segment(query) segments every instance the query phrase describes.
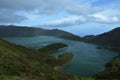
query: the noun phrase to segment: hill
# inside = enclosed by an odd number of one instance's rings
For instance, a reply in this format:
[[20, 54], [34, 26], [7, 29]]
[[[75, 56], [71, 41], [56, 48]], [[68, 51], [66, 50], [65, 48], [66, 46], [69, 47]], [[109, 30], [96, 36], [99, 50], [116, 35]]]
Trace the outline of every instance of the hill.
[[0, 37], [24, 37], [39, 36], [44, 35], [49, 36], [53, 36], [65, 39], [73, 40], [77, 40], [79, 41], [82, 39], [80, 37], [68, 32], [56, 29], [51, 29], [53, 30], [39, 28], [31, 27], [16, 26], [11, 25], [9, 26], [5, 26], [1, 25], [0, 28]]
[[100, 80], [98, 79], [103, 80], [103, 79], [106, 80], [119, 80], [120, 78], [119, 74], [120, 76], [120, 27], [119, 27], [117, 28], [116, 28], [110, 31], [99, 35], [93, 36], [94, 35], [90, 35], [83, 37], [83, 38], [85, 42], [95, 43], [99, 44], [108, 45], [109, 47], [104, 48], [106, 49], [110, 49], [108, 50], [116, 51], [119, 55], [113, 59], [105, 65], [105, 70], [96, 74], [94, 77], [96, 77], [97, 80]]
[[[96, 74], [94, 77], [95, 77], [99, 80], [99, 79], [103, 80], [101, 79], [108, 80], [119, 80], [120, 78], [119, 74], [120, 76], [120, 55], [118, 55], [118, 56], [113, 59], [105, 65], [105, 70]], [[120, 54], [120, 50], [117, 52]]]
[[83, 37], [84, 41], [88, 42], [99, 43], [112, 46], [113, 47], [120, 47], [120, 27], [119, 27], [117, 28], [116, 28], [110, 31], [99, 35], [94, 36], [90, 37], [92, 36], [87, 36], [87, 39], [85, 36], [84, 39]]
[[54, 44], [50, 44], [42, 48], [38, 49], [38, 51], [50, 54], [51, 53], [52, 53], [60, 49], [62, 49], [68, 47], [68, 45], [61, 43], [52, 43]]
[[[18, 45], [13, 44], [8, 42], [1, 39], [0, 40], [0, 76], [1, 74], [0, 79], [3, 80], [74, 80], [74, 77], [71, 75], [65, 73], [59, 72], [53, 69], [57, 66], [63, 65], [64, 64], [71, 60], [73, 56], [70, 52], [70, 54], [67, 53], [65, 56], [65, 54], [61, 55], [61, 57], [56, 58], [52, 56], [48, 55], [50, 54], [45, 54], [39, 50], [39, 51], [31, 49]], [[9, 78], [11, 79], [8, 79]]]
[[88, 36], [84, 36], [83, 39], [85, 42], [88, 42], [95, 38], [97, 36], [91, 35], [86, 35]]
[[85, 42], [95, 43], [100, 44], [106, 45], [110, 46], [105, 48], [106, 49], [110, 49], [108, 50], [116, 51], [119, 55], [110, 61], [105, 65], [105, 70], [96, 74], [94, 77], [99, 80], [100, 79], [101, 80], [105, 79], [103, 80], [119, 80], [120, 78], [119, 74], [120, 76], [120, 27], [119, 27], [117, 28], [116, 28], [110, 31], [99, 35], [93, 36], [94, 35], [90, 35], [83, 37], [83, 38]]

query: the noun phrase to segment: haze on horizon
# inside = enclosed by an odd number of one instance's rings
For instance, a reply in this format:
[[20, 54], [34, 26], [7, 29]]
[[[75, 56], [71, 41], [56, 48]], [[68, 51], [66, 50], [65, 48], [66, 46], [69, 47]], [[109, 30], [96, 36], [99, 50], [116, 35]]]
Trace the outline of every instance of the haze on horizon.
[[0, 24], [3, 25], [10, 25], [29, 26], [33, 26], [40, 27], [48, 29], [61, 29], [67, 31], [68, 31], [77, 35], [82, 36], [86, 35], [90, 35], [94, 34], [94, 35], [102, 33], [110, 30], [116, 27], [120, 27], [120, 5], [120, 0], [0, 0]]

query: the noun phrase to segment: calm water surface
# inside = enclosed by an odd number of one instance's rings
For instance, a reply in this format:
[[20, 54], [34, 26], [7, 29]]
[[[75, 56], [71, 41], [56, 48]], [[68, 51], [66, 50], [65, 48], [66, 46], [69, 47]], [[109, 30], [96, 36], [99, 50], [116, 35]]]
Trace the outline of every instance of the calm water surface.
[[104, 49], [96, 49], [97, 45], [90, 44], [76, 41], [62, 39], [54, 37], [46, 36], [39, 36], [37, 37], [15, 37], [9, 38], [11, 37], [5, 38], [4, 39], [14, 43], [19, 44], [25, 46], [39, 47], [44, 46], [51, 43], [60, 42], [67, 44], [69, 47], [65, 49], [61, 50], [58, 51], [52, 54], [52, 55], [57, 57], [59, 55], [66, 52], [70, 52], [74, 54], [74, 56], [72, 60], [69, 64], [65, 65], [64, 66], [60, 68], [60, 71], [68, 72], [69, 73], [80, 76], [84, 77], [85, 76], [91, 76], [95, 74], [100, 71], [104, 70], [104, 65], [109, 61], [116, 56], [118, 55], [114, 52], [109, 51]]

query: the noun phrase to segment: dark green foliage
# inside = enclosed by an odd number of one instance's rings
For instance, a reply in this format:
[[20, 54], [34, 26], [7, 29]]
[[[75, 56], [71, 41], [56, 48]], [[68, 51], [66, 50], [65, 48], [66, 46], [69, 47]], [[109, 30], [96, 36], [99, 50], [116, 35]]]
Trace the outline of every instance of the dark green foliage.
[[92, 39], [96, 37], [97, 36], [91, 35], [86, 35], [88, 36], [84, 36], [83, 39], [83, 40], [87, 42], [92, 40]]
[[[106, 67], [104, 71], [100, 72], [94, 76], [98, 79], [104, 79], [115, 80], [119, 80], [120, 78], [120, 55], [116, 57], [112, 60], [106, 64]], [[118, 48], [117, 51], [118, 52], [120, 53], [120, 51]], [[113, 48], [111, 49], [115, 51], [117, 49], [114, 50]]]
[[[54, 70], [55, 67], [59, 65], [57, 64], [59, 60], [52, 56], [50, 56], [47, 54], [39, 52], [35, 50], [26, 48], [21, 46], [10, 43], [0, 39], [0, 75], [11, 76], [11, 79], [8, 79], [9, 80], [10, 80], [15, 77], [18, 77], [25, 80], [74, 80], [74, 77], [71, 75], [64, 73], [59, 72]], [[7, 79], [8, 78], [4, 78], [3, 80], [7, 80]], [[72, 59], [71, 57], [69, 60]]]
[[119, 27], [117, 28], [116, 28], [108, 32], [95, 36], [89, 36], [86, 38], [84, 38], [84, 41], [88, 42], [97, 43], [101, 44], [99, 43], [107, 45], [114, 47], [120, 47], [120, 27]]
[[46, 36], [53, 36], [65, 39], [74, 40], [78, 40], [78, 41], [82, 39], [80, 37], [68, 32], [56, 29], [51, 30], [39, 28], [30, 27], [16, 26], [11, 25], [9, 26], [2, 26], [1, 24], [0, 29], [0, 37], [24, 37], [39, 36], [43, 35]]
[[72, 60], [73, 56], [73, 54], [71, 53], [64, 53], [60, 55], [59, 55], [57, 59], [59, 63], [58, 64], [58, 65], [62, 65], [67, 63]]
[[[88, 36], [85, 38], [84, 39], [85, 41], [94, 43], [108, 45], [103, 49], [106, 49], [118, 52], [120, 54], [120, 34], [119, 36], [120, 32], [120, 27], [116, 28], [108, 32], [95, 36]], [[96, 74], [95, 77], [99, 80], [99, 79], [104, 80], [102, 79], [111, 80], [119, 80], [120, 78], [120, 55], [118, 56], [116, 57], [112, 60], [106, 64], [106, 66], [105, 70]], [[96, 47], [99, 48], [101, 47]]]
[[18, 77], [14, 77], [1, 75], [0, 78], [0, 80], [24, 80]]
[[61, 43], [52, 43], [54, 44], [50, 44], [40, 49], [37, 50], [40, 52], [49, 53], [53, 53], [53, 52], [58, 50], [62, 48], [69, 47], [65, 44]]

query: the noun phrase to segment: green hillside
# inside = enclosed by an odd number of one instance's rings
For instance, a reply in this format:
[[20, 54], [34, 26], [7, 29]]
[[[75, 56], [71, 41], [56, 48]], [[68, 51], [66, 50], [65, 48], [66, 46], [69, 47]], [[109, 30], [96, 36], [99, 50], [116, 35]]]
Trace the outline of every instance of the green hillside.
[[3, 37], [26, 37], [41, 36], [52, 36], [56, 37], [70, 40], [74, 40], [81, 41], [81, 38], [80, 37], [68, 32], [62, 30], [56, 29], [47, 29], [32, 27], [20, 26], [16, 26], [10, 25], [8, 26], [0, 25], [0, 35], [1, 39]]
[[[62, 54], [64, 55], [59, 58], [56, 58], [52, 56], [49, 56], [49, 54], [45, 54], [40, 51], [40, 50], [38, 51], [31, 49], [26, 48], [22, 46], [13, 44], [5, 41], [1, 39], [0, 40], [0, 75], [3, 77], [0, 77], [0, 80], [11, 80], [13, 79], [18, 80], [22, 79], [20, 80], [74, 80], [74, 78], [73, 76], [66, 73], [59, 72], [53, 69], [57, 66], [63, 65], [64, 64], [71, 60], [73, 55], [69, 54], [71, 55], [66, 54], [68, 55]], [[61, 61], [62, 57], [64, 61]], [[65, 58], [67, 59], [69, 60], [65, 60]], [[60, 64], [59, 62], [60, 60]], [[9, 78], [11, 79], [8, 79]]]
[[120, 78], [120, 34], [119, 36], [120, 32], [120, 27], [119, 27], [117, 28], [116, 28], [108, 32], [95, 36], [94, 35], [90, 35], [83, 37], [84, 41], [87, 42], [101, 44], [102, 44], [107, 46], [103, 49], [113, 50], [111, 51], [116, 51], [119, 55], [113, 59], [105, 65], [105, 70], [96, 74], [94, 77], [99, 80], [100, 79], [101, 80], [105, 79], [106, 80], [119, 80]]
[[[102, 79], [113, 80], [119, 80], [120, 78], [120, 55], [118, 56], [116, 57], [109, 62], [107, 63], [105, 67], [106, 67], [104, 71], [98, 73], [94, 76], [98, 79]], [[120, 54], [120, 50], [117, 52]]]
[[68, 47], [66, 44], [60, 43], [52, 43], [54, 44], [50, 44], [40, 49], [38, 49], [38, 51], [50, 54], [50, 53], [54, 53], [53, 52], [63, 48]]
[[97, 43], [107, 45], [114, 47], [119, 47], [120, 49], [120, 27], [118, 27], [110, 31], [106, 32], [102, 34], [97, 35], [95, 36], [91, 35], [83, 37], [84, 41], [87, 42]]

